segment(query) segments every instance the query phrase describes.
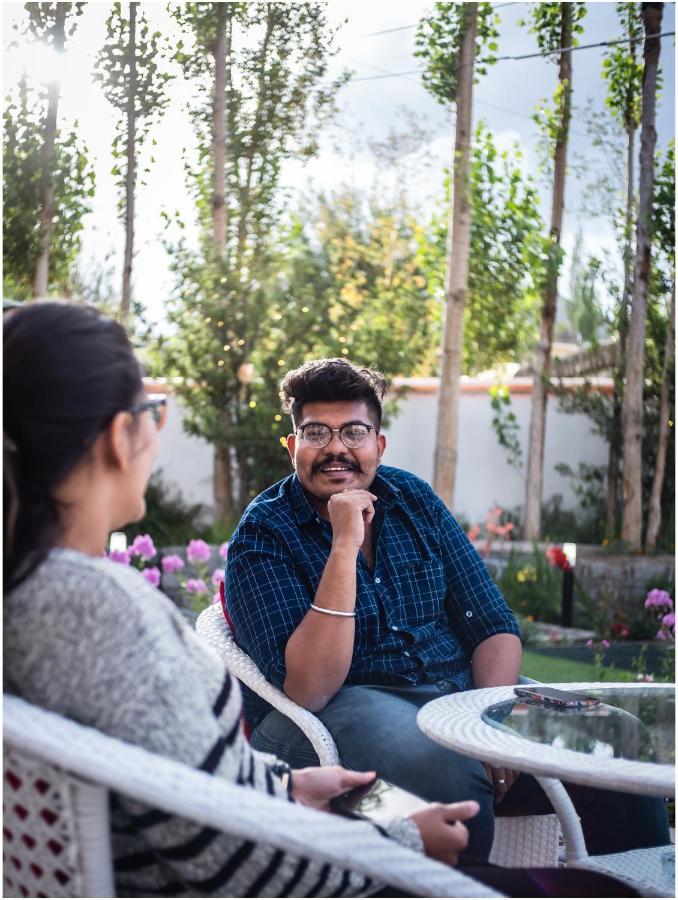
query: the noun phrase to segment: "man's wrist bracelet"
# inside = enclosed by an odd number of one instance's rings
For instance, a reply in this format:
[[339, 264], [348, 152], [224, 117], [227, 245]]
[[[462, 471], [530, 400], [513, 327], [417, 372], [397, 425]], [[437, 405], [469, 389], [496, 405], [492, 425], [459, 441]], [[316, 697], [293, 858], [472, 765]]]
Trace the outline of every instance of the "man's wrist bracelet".
[[311, 602], [310, 608], [318, 612], [323, 613], [329, 615], [341, 617], [355, 617], [357, 612], [353, 611], [349, 612], [329, 609], [320, 607], [312, 603]]

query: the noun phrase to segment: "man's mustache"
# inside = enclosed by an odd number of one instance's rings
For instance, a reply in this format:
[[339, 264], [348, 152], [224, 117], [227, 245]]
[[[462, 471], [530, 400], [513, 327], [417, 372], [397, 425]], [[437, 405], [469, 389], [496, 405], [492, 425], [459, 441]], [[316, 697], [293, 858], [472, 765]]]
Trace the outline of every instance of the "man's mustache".
[[312, 466], [311, 473], [313, 475], [317, 474], [322, 468], [328, 465], [335, 464], [344, 466], [355, 472], [362, 474], [362, 468], [354, 462], [342, 456], [333, 456], [326, 456], [323, 460], [317, 462]]

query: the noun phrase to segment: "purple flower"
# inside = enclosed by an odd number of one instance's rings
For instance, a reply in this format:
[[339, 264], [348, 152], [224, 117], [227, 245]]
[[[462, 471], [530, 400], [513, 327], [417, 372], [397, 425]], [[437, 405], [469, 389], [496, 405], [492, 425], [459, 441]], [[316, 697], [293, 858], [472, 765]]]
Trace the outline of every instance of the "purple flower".
[[130, 565], [130, 555], [128, 551], [116, 550], [111, 550], [108, 555], [108, 559], [114, 562], [121, 563], [126, 565]]
[[167, 574], [172, 574], [184, 568], [184, 562], [182, 558], [176, 554], [172, 554], [162, 558], [161, 562], [163, 571]]
[[161, 578], [160, 570], [156, 567], [142, 569], [141, 573], [146, 580], [154, 587], [159, 587]]
[[194, 563], [200, 561], [208, 561], [212, 553], [208, 545], [205, 541], [198, 539], [196, 540], [191, 540], [187, 546], [187, 557], [189, 562]]
[[226, 559], [228, 551], [229, 542], [225, 542], [220, 545], [218, 552], [220, 557]]
[[673, 612], [669, 612], [662, 617], [661, 621], [662, 625], [671, 628], [675, 626], [675, 615]]
[[216, 604], [220, 603], [221, 599], [219, 590], [213, 595], [212, 599], [211, 604]]
[[217, 586], [221, 583], [224, 582], [225, 578], [223, 569], [215, 569], [211, 577], [212, 584]]
[[608, 648], [610, 647], [610, 643], [607, 639], [603, 639], [600, 643], [602, 648]]
[[589, 639], [586, 643], [586, 647], [592, 647], [594, 644], [593, 640], [591, 639]]
[[144, 535], [137, 535], [129, 551], [131, 556], [139, 556], [145, 560], [150, 560], [155, 557], [157, 552], [152, 539], [150, 535], [146, 534]]
[[673, 608], [673, 603], [672, 599], [667, 591], [659, 589], [654, 589], [649, 592], [644, 603], [645, 609], [656, 607], [664, 607], [670, 610]]
[[185, 585], [185, 589], [187, 593], [203, 594], [208, 592], [207, 586], [203, 579], [188, 579]]

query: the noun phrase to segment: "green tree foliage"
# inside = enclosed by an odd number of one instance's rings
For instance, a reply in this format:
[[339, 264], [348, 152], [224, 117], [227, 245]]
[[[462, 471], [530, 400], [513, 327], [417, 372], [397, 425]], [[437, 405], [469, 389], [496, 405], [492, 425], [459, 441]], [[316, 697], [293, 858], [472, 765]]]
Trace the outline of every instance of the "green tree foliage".
[[565, 312], [567, 317], [566, 336], [581, 344], [596, 346], [606, 323], [606, 317], [601, 302], [600, 293], [602, 285], [601, 273], [602, 263], [596, 256], [583, 256], [583, 233], [578, 230], [572, 255], [570, 271], [570, 295], [564, 301]]
[[608, 88], [606, 99], [606, 105], [614, 117], [625, 130], [635, 129], [640, 125], [643, 66], [637, 55], [638, 44], [643, 38], [643, 28], [639, 3], [627, 2], [616, 4], [617, 13], [625, 34], [629, 39], [629, 45], [619, 44], [607, 48], [603, 62], [602, 73]]
[[652, 209], [653, 220], [652, 225], [654, 244], [654, 259], [660, 290], [668, 293], [675, 278], [675, 141], [671, 140], [664, 154], [658, 156], [654, 182], [654, 197]]
[[[192, 380], [182, 388], [184, 396], [192, 395], [188, 411], [190, 431], [199, 435], [211, 415], [213, 433], [219, 433], [218, 393], [228, 372], [235, 372], [227, 389], [236, 396], [237, 407], [229, 435], [236, 450], [241, 482], [241, 504], [290, 470], [284, 443], [290, 423], [279, 414], [279, 383], [285, 372], [311, 358], [343, 356], [360, 365], [377, 365], [386, 375], [429, 375], [435, 363], [440, 327], [440, 307], [426, 273], [426, 258], [421, 252], [427, 237], [409, 209], [349, 191], [329, 197], [323, 196], [277, 228], [271, 239], [266, 280], [258, 285], [258, 309], [267, 311], [265, 317], [245, 318], [246, 310], [239, 306], [241, 330], [230, 332], [227, 343], [203, 342], [203, 325], [185, 303], [186, 320], [163, 354], [164, 360], [211, 353], [214, 378]], [[197, 265], [194, 273], [197, 278], [212, 270]], [[221, 287], [212, 282], [199, 288], [203, 292]], [[225, 329], [225, 319], [211, 324]], [[242, 366], [252, 366], [251, 372], [240, 370]], [[201, 418], [193, 418], [197, 406]]]
[[[197, 98], [192, 114], [198, 145], [196, 159], [188, 164], [188, 183], [195, 199], [201, 235], [198, 251], [181, 239], [171, 247], [172, 267], [178, 287], [169, 315], [177, 330], [162, 348], [167, 366], [185, 378], [180, 392], [188, 407], [187, 428], [215, 445], [217, 453], [236, 477], [227, 502], [216, 503], [219, 517], [246, 501], [260, 454], [268, 449], [269, 433], [260, 441], [252, 436], [251, 423], [261, 420], [247, 377], [251, 365], [260, 374], [258, 359], [272, 324], [283, 319], [275, 304], [282, 305], [274, 288], [279, 254], [276, 244], [284, 201], [280, 196], [280, 174], [284, 162], [292, 158], [307, 158], [315, 152], [319, 126], [332, 111], [335, 93], [341, 81], [328, 81], [328, 67], [334, 51], [334, 33], [326, 21], [322, 4], [201, 4], [178, 4], [172, 12], [185, 33], [175, 56], [195, 86]], [[223, 102], [225, 129], [223, 147], [216, 147], [217, 102]], [[223, 240], [217, 234], [214, 212], [217, 201], [225, 207]], [[221, 172], [224, 176], [224, 197], [218, 197]], [[270, 418], [260, 427], [270, 429]]]
[[123, 14], [121, 2], [113, 4], [107, 23], [107, 41], [97, 55], [95, 79], [101, 83], [105, 96], [118, 113], [112, 151], [116, 162], [111, 173], [116, 179], [120, 193], [118, 206], [126, 231], [121, 299], [121, 316], [126, 321], [132, 304], [132, 274], [134, 250], [134, 230], [137, 172], [140, 152], [151, 124], [160, 117], [168, 102], [165, 86], [172, 76], [161, 68], [168, 54], [167, 45], [159, 32], [149, 33], [148, 23], [143, 13], [137, 18], [138, 3], [129, 3], [129, 19]]
[[[653, 209], [653, 269], [650, 284], [646, 325], [643, 402], [644, 414], [642, 453], [642, 476], [643, 510], [647, 509], [655, 471], [658, 442], [661, 388], [665, 380], [669, 387], [669, 408], [675, 410], [675, 392], [672, 363], [667, 378], [664, 369], [664, 356], [670, 311], [670, 297], [674, 276], [675, 208], [675, 173], [674, 146], [672, 141], [664, 154], [656, 160]], [[595, 433], [600, 434], [609, 443], [615, 439], [613, 398], [590, 390], [587, 383], [580, 390], [569, 392], [559, 391], [559, 404], [562, 411], [585, 414], [591, 419]], [[673, 465], [667, 465], [661, 499], [662, 518], [658, 545], [660, 549], [671, 551], [674, 547], [675, 473]], [[608, 292], [619, 301], [623, 288], [608, 275], [604, 283]], [[577, 477], [590, 491], [601, 486], [580, 471]], [[674, 429], [671, 425], [669, 432], [668, 460], [674, 459]], [[618, 530], [608, 534], [601, 530], [597, 536], [597, 541], [618, 534]], [[612, 328], [616, 323], [616, 311], [609, 322]]]
[[[45, 93], [31, 86], [23, 79], [16, 90], [7, 94], [3, 118], [3, 287], [5, 298], [26, 299], [31, 297], [35, 264], [39, 249], [41, 194], [43, 171], [43, 128], [47, 102]], [[56, 163], [54, 175], [54, 214], [49, 269], [50, 292], [54, 294], [69, 294], [71, 289], [71, 270], [79, 252], [83, 218], [90, 208], [90, 200], [94, 192], [94, 171], [87, 158], [87, 148], [79, 138], [75, 129], [60, 131], [56, 146]]]
[[[512, 362], [525, 356], [531, 349], [535, 340], [540, 302], [539, 296], [544, 270], [543, 222], [540, 215], [538, 197], [534, 183], [522, 173], [520, 148], [501, 153], [497, 150], [490, 132], [482, 122], [475, 133], [472, 151], [471, 182], [471, 247], [469, 261], [469, 291], [465, 311], [464, 334], [464, 374], [473, 374], [501, 363]], [[438, 296], [442, 296], [445, 270], [445, 250], [447, 238], [447, 216], [442, 210], [432, 221], [430, 246], [424, 249], [426, 265]]]
[[[3, 144], [3, 287], [6, 296], [24, 300], [33, 294], [38, 258], [44, 259], [47, 293], [69, 294], [69, 271], [79, 250], [83, 216], [89, 209], [89, 198], [94, 194], [94, 172], [87, 160], [87, 147], [77, 138], [77, 121], [72, 129], [60, 131], [57, 126], [59, 87], [57, 82], [32, 84], [25, 78], [5, 97]], [[84, 3], [27, 3], [25, 23], [15, 29], [32, 41], [62, 54], [66, 38], [74, 34]]]
[[[422, 19], [417, 30], [415, 41], [415, 56], [425, 62], [425, 68], [422, 74], [423, 83], [430, 94], [442, 104], [453, 103], [457, 95], [459, 50], [471, 4], [461, 3], [437, 2], [433, 14]], [[474, 67], [475, 77], [485, 74], [488, 66], [494, 62], [496, 56], [499, 18], [493, 12], [492, 3], [482, 1], [478, 6], [478, 18], [476, 36], [476, 57]]]
[[[130, 94], [133, 87], [133, 108], [136, 123], [134, 152], [137, 157], [152, 125], [160, 119], [169, 102], [165, 87], [172, 77], [170, 72], [163, 69], [163, 62], [168, 58], [169, 48], [159, 31], [151, 32], [144, 13], [137, 13], [135, 47], [136, 78], [133, 86], [130, 82], [130, 22], [123, 12], [121, 2], [115, 2], [112, 6], [110, 14], [106, 22], [107, 38], [96, 57], [94, 80], [100, 84], [107, 100], [118, 111], [112, 156], [119, 161], [111, 172], [120, 191], [118, 206], [120, 214], [124, 214], [125, 163], [128, 135], [127, 128]], [[140, 3], [128, 4], [140, 7]]]

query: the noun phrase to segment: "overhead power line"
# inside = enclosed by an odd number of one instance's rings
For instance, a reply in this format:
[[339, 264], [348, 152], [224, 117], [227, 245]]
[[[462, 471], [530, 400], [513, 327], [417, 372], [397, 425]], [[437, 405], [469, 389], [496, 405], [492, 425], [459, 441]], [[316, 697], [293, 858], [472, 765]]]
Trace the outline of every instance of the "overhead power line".
[[[489, 59], [480, 59], [475, 61], [474, 65], [506, 61], [520, 61], [540, 57], [544, 58], [563, 53], [568, 53], [604, 46], [610, 46], [628, 43], [629, 38], [615, 40], [603, 41], [589, 44], [556, 49], [551, 51], [517, 55], [506, 55]], [[418, 68], [395, 73], [350, 78], [348, 82], [358, 82], [376, 80], [394, 77], [402, 77], [414, 74], [418, 74], [425, 70], [423, 66]], [[649, 35], [633, 40], [636, 43], [646, 40], [675, 36], [675, 30], [662, 33]]]
[[[410, 30], [417, 27], [419, 23], [407, 25], [373, 32], [363, 35], [363, 37], [380, 36], [379, 35], [387, 34], [404, 30]], [[497, 10], [506, 7], [516, 5], [520, 5], [526, 0], [517, 0], [517, 2], [509, 2], [496, 5], [493, 6], [493, 10]]]

